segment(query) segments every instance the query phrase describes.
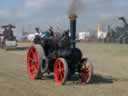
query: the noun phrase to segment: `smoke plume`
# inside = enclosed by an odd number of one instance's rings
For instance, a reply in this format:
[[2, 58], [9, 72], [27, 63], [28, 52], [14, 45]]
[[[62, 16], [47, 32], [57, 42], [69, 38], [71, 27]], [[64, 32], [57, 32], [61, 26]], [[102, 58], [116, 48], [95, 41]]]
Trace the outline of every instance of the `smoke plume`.
[[68, 15], [77, 15], [77, 17], [79, 13], [80, 14], [84, 9], [84, 5], [85, 7], [83, 0], [70, 0], [69, 6]]

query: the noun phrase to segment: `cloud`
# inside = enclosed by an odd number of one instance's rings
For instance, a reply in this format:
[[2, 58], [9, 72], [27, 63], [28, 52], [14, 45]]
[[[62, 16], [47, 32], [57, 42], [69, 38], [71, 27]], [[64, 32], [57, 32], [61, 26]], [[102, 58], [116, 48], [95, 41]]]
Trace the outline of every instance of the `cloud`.
[[56, 0], [25, 0], [26, 7], [29, 8], [42, 8], [46, 7], [50, 4], [52, 4], [50, 3]]
[[0, 18], [7, 18], [20, 17], [25, 16], [25, 15], [22, 10], [16, 9], [11, 10], [7, 9], [9, 10], [0, 10]]
[[4, 10], [0, 10], [0, 15], [1, 19], [3, 17], [9, 17], [10, 16], [9, 12]]

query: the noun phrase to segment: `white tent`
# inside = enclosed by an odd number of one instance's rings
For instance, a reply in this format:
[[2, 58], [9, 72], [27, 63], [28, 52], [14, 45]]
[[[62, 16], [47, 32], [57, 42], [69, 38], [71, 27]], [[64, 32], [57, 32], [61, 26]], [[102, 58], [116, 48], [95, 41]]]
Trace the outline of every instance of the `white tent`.
[[79, 34], [79, 40], [85, 40], [85, 39], [90, 37], [90, 32], [79, 32], [78, 36]]

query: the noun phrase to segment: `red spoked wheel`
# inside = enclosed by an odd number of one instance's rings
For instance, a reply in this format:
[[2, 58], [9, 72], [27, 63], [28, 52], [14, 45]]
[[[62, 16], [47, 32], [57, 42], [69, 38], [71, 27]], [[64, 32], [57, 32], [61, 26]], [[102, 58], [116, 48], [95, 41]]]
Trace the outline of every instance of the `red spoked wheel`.
[[64, 84], [67, 79], [68, 73], [68, 65], [65, 59], [62, 58], [58, 58], [55, 63], [54, 66], [54, 79], [57, 84]]
[[83, 61], [82, 64], [81, 69], [79, 70], [81, 70], [79, 75], [80, 77], [81, 84], [82, 83], [90, 83], [92, 79], [93, 73], [93, 66], [91, 62], [87, 59]]
[[28, 74], [31, 79], [39, 79], [41, 76], [41, 72], [39, 64], [39, 56], [37, 50], [35, 46], [31, 46], [33, 47], [29, 48], [27, 55], [27, 68]]

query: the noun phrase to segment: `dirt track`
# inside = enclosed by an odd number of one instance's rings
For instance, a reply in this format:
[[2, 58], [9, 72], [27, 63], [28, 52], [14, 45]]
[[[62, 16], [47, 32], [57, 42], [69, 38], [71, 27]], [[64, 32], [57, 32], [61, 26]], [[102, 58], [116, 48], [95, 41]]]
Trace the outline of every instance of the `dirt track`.
[[83, 50], [84, 54], [84, 55], [88, 56], [94, 63], [95, 75], [92, 84], [84, 85], [82, 85], [78, 83], [75, 83], [78, 81], [73, 81], [67, 82], [66, 86], [62, 86], [56, 85], [52, 79], [40, 80], [30, 80], [27, 75], [26, 68], [26, 62], [25, 64], [26, 58], [26, 54], [27, 50], [8, 51], [2, 50], [0, 48], [0, 96], [128, 96], [128, 45], [118, 45], [106, 44], [108, 45], [100, 44], [81, 44], [83, 43], [77, 45]]

